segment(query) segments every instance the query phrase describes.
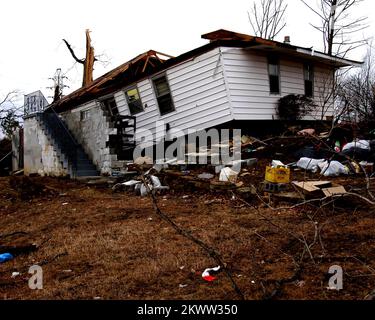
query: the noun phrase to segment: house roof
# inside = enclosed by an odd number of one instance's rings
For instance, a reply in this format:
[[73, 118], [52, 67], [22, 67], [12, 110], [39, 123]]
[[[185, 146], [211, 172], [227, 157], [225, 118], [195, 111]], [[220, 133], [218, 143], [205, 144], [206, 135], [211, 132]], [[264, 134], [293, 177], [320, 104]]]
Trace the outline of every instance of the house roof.
[[90, 84], [75, 91], [50, 105], [58, 112], [62, 112], [79, 106], [84, 103], [111, 93], [133, 83], [152, 75], [218, 47], [238, 47], [275, 53], [283, 54], [298, 58], [302, 58], [326, 64], [336, 68], [351, 66], [360, 66], [360, 62], [339, 58], [327, 55], [321, 52], [315, 51], [311, 48], [305, 48], [262, 38], [221, 29], [216, 31], [205, 34], [201, 36], [204, 39], [210, 40], [210, 43], [183, 54], [177, 57], [174, 57], [152, 50], [143, 53], [103, 75], [95, 80]]
[[311, 60], [315, 60], [338, 68], [350, 66], [360, 66], [362, 62], [331, 56], [313, 49], [313, 47], [309, 48], [295, 46], [288, 43], [279, 42], [277, 41], [264, 39], [259, 37], [234, 32], [222, 29], [202, 35], [202, 38], [209, 40], [212, 42], [221, 41], [238, 41], [248, 43], [250, 48], [254, 49], [272, 52], [286, 53], [290, 56], [302, 57]]

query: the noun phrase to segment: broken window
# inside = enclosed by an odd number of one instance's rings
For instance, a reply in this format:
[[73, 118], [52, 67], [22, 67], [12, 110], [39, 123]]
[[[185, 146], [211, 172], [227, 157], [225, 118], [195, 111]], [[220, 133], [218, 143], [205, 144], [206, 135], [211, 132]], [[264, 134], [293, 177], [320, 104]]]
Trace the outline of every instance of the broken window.
[[129, 109], [131, 115], [134, 115], [144, 111], [139, 93], [137, 88], [135, 87], [133, 87], [125, 91], [125, 94], [127, 101]]
[[308, 97], [313, 97], [314, 87], [314, 70], [313, 65], [309, 64], [305, 64], [304, 67], [304, 75], [305, 91], [305, 95]]
[[104, 107], [104, 109], [108, 111], [111, 116], [115, 116], [119, 114], [119, 113], [116, 102], [114, 97], [113, 96], [102, 100], [101, 102]]
[[161, 116], [169, 113], [175, 111], [169, 86], [166, 75], [157, 78], [153, 80], [154, 87], [157, 100]]
[[275, 94], [279, 94], [280, 92], [280, 68], [278, 59], [274, 57], [272, 57], [268, 59], [268, 69], [269, 77], [270, 89], [270, 93]]

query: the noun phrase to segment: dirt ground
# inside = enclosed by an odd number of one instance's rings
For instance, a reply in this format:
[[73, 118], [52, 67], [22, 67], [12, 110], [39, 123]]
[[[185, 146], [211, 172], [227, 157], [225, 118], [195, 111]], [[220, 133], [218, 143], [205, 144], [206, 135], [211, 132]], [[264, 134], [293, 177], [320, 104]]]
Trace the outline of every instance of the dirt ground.
[[[37, 245], [37, 250], [32, 252], [22, 252], [12, 260], [0, 265], [0, 299], [239, 299], [225, 273], [219, 273], [215, 282], [205, 282], [200, 275], [205, 268], [216, 267], [216, 262], [194, 243], [177, 233], [170, 225], [155, 214], [150, 198], [142, 198], [131, 193], [114, 192], [109, 188], [100, 188], [64, 179], [42, 178], [5, 177], [0, 179], [0, 246]], [[171, 192], [158, 197], [159, 208], [182, 227], [214, 248], [220, 254], [246, 299], [364, 299], [375, 287], [375, 210], [354, 199], [340, 200], [320, 208], [309, 205], [288, 209], [273, 210], [257, 199], [249, 199], [250, 205], [244, 203], [234, 193]], [[328, 271], [332, 265], [340, 265], [344, 271], [343, 291], [327, 290], [329, 276]], [[28, 288], [29, 267], [36, 264], [43, 267], [43, 290], [32, 290]], [[301, 260], [301, 254], [306, 246], [294, 236], [311, 244], [310, 252], [306, 252]], [[314, 243], [315, 225], [320, 226], [319, 238]], [[12, 278], [12, 272], [21, 272], [19, 276]], [[350, 188], [350, 183], [344, 180], [345, 187]], [[293, 205], [287, 202], [278, 206]]]

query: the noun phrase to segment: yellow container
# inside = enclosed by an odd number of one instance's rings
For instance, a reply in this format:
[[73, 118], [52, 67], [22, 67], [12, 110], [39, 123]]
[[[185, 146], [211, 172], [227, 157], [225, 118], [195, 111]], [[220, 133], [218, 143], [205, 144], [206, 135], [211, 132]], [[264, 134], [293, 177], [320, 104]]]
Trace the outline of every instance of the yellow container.
[[277, 168], [273, 168], [267, 165], [266, 169], [265, 180], [272, 183], [280, 183], [278, 184], [285, 183], [289, 183], [290, 181], [290, 169], [281, 167]]

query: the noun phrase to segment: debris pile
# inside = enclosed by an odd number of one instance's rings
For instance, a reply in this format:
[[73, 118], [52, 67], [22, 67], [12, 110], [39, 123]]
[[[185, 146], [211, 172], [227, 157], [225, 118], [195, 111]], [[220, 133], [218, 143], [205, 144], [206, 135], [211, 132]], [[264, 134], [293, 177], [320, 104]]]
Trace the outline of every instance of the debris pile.
[[[232, 155], [234, 151], [233, 141], [202, 148], [195, 152], [190, 151], [185, 154], [185, 161], [174, 159], [159, 159], [154, 163], [147, 157], [137, 159], [127, 167], [130, 172], [139, 172], [134, 176], [129, 176], [113, 186], [113, 190], [122, 190], [134, 192], [143, 197], [148, 195], [148, 191], [155, 193], [196, 191], [201, 190], [208, 192], [231, 192], [237, 193], [246, 198], [268, 197], [273, 196], [290, 200], [303, 200], [311, 196], [323, 198], [347, 193], [342, 184], [334, 181], [322, 181], [322, 177], [334, 179], [341, 177], [359, 178], [372, 177], [375, 159], [375, 140], [360, 138], [354, 138], [344, 130], [335, 129], [330, 132], [320, 132], [316, 129], [310, 128], [300, 130], [293, 127], [288, 135], [257, 138], [246, 135], [241, 136], [241, 159], [218, 163], [210, 161], [217, 155], [214, 150], [228, 150]], [[199, 164], [198, 157], [208, 157], [207, 164]]]

